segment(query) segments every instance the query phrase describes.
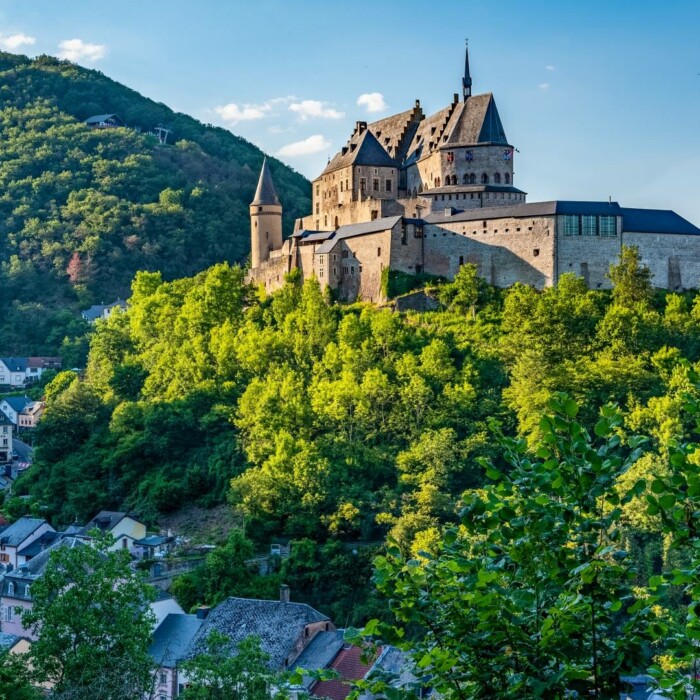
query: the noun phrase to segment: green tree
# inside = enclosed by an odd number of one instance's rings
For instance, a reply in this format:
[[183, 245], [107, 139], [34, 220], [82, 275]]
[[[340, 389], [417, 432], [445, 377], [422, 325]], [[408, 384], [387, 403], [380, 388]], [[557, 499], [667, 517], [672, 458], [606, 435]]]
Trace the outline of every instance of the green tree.
[[0, 661], [0, 700], [40, 700], [43, 696], [41, 692], [32, 685], [30, 673], [25, 660], [21, 654], [8, 653], [3, 651]]
[[645, 304], [649, 302], [654, 294], [651, 282], [652, 276], [651, 270], [645, 265], [641, 265], [641, 257], [637, 246], [629, 246], [623, 245], [620, 252], [618, 262], [611, 264], [608, 276], [613, 285], [613, 297], [616, 303], [629, 308], [639, 303]]
[[155, 592], [130, 567], [130, 557], [125, 550], [109, 551], [110, 540], [101, 537], [92, 546], [73, 539], [65, 539], [51, 553], [43, 575], [32, 584], [33, 608], [23, 614], [23, 625], [39, 635], [29, 651], [34, 676], [39, 683], [48, 680], [55, 684], [54, 695], [59, 698], [121, 700], [126, 697], [141, 697], [151, 684], [152, 662], [148, 652], [154, 620], [149, 604]]
[[279, 675], [271, 671], [268, 664], [270, 656], [261, 649], [260, 640], [256, 637], [249, 637], [240, 642], [234, 650], [228, 637], [214, 630], [206, 640], [206, 651], [183, 663], [182, 669], [187, 673], [188, 685], [180, 696], [185, 700], [270, 700], [285, 697], [281, 691], [282, 679]]

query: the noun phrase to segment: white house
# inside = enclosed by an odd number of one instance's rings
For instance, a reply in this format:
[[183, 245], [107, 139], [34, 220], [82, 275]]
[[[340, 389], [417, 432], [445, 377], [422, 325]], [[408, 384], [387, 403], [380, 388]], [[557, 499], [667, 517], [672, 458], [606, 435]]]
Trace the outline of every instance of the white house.
[[37, 381], [46, 370], [61, 370], [62, 361], [60, 357], [2, 357], [0, 360], [0, 385], [4, 385], [14, 387], [23, 387], [25, 384]]
[[79, 536], [85, 538], [90, 536], [91, 531], [96, 529], [109, 534], [115, 539], [114, 543], [110, 549], [114, 550], [122, 548], [130, 550], [134, 548], [134, 542], [146, 537], [146, 526], [133, 515], [123, 512], [101, 511], [79, 532]]
[[54, 528], [45, 520], [37, 518], [22, 517], [0, 532], [0, 563], [9, 568], [16, 569], [21, 562], [18, 553], [47, 532], [55, 532]]
[[14, 426], [18, 426], [19, 422], [19, 416], [25, 409], [33, 404], [33, 400], [25, 396], [6, 396], [0, 402], [0, 410], [11, 422]]

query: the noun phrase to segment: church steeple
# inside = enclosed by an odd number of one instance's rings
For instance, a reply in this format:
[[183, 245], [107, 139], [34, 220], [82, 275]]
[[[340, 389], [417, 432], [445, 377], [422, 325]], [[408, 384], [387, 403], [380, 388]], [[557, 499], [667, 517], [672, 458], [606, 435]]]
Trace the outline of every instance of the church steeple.
[[472, 81], [470, 73], [469, 59], [468, 44], [467, 40], [465, 51], [465, 65], [464, 76], [462, 80], [463, 90], [463, 97], [465, 102], [471, 95], [472, 93]]

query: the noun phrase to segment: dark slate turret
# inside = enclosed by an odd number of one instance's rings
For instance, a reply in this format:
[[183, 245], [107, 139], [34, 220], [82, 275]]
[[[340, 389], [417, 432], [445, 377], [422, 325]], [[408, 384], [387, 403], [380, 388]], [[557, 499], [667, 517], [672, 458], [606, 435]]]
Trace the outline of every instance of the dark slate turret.
[[250, 204], [255, 206], [266, 205], [278, 205], [280, 204], [268, 165], [265, 157], [262, 167], [254, 199]]
[[470, 73], [469, 58], [468, 47], [468, 43], [465, 50], [465, 67], [464, 76], [462, 80], [463, 90], [463, 97], [465, 101], [471, 96], [472, 92], [472, 79]]

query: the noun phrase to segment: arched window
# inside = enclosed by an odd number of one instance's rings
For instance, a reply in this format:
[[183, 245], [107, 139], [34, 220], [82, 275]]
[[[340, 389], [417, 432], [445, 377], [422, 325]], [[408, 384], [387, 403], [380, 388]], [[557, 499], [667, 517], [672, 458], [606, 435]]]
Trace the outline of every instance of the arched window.
[[423, 188], [422, 183], [420, 183], [418, 189], [418, 193], [422, 193], [423, 192]]
[[476, 184], [476, 175], [473, 173], [472, 172], [469, 176], [469, 184]]
[[337, 216], [336, 215], [334, 222], [334, 228], [337, 229], [338, 229], [339, 225], [339, 221]]
[[483, 173], [481, 177], [481, 180], [482, 184], [487, 184], [489, 181], [489, 176], [485, 173]]
[[439, 177], [435, 179], [435, 187], [440, 187], [440, 179]]
[[7, 591], [8, 596], [13, 596], [15, 592], [15, 586], [13, 582], [9, 582], [8, 584]]
[[494, 183], [499, 184], [500, 184], [501, 180], [501, 176], [500, 173], [495, 173], [494, 176]]
[[469, 176], [465, 173], [463, 176], [463, 184], [468, 184], [469, 180]]
[[510, 175], [509, 173], [505, 173], [504, 178], [505, 183], [508, 184], [510, 183]]
[[458, 180], [456, 175], [453, 175], [452, 178], [452, 183], [453, 185], [457, 185], [458, 184]]

